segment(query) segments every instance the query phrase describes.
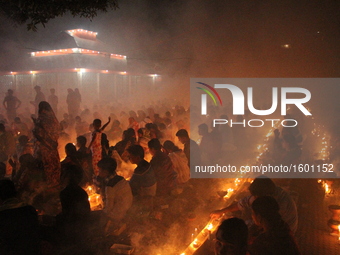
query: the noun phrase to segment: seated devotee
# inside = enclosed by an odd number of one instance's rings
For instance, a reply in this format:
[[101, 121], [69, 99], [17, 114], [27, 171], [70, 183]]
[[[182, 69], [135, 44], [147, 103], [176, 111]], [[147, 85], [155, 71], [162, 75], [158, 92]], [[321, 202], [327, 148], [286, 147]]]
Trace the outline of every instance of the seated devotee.
[[130, 128], [127, 128], [129, 129], [123, 131], [122, 140], [117, 143], [116, 142], [115, 148], [122, 160], [124, 160], [126, 163], [128, 160], [128, 154], [126, 150], [128, 147], [134, 144], [136, 144], [136, 138], [134, 129]]
[[277, 202], [273, 197], [267, 196], [263, 196], [255, 199], [255, 200], [252, 204], [252, 216], [256, 225], [262, 228], [263, 232], [256, 238], [248, 250], [251, 255], [276, 254], [274, 255], [299, 255], [300, 253], [299, 249], [291, 233], [290, 229], [288, 225], [282, 218], [279, 212], [280, 208]]
[[63, 114], [63, 118], [60, 122], [60, 125], [62, 130], [66, 130], [68, 129], [70, 125], [70, 121], [69, 114], [65, 113]]
[[75, 129], [77, 136], [79, 136], [85, 134], [88, 130], [88, 126], [89, 126], [87, 122], [82, 120], [80, 116], [76, 116], [75, 119]]
[[4, 179], [6, 174], [6, 164], [2, 162], [0, 162], [0, 180]]
[[161, 151], [161, 145], [158, 139], [154, 138], [148, 142], [149, 151], [152, 156], [152, 160], [150, 162], [151, 167], [154, 171], [157, 182], [157, 187], [156, 196], [169, 196], [172, 190], [176, 189], [177, 182], [176, 184], [177, 175], [175, 171], [171, 160], [165, 153]]
[[156, 192], [157, 184], [155, 175], [153, 170], [150, 166], [150, 163], [144, 159], [144, 149], [139, 145], [131, 145], [127, 150], [129, 154], [130, 162], [137, 165], [129, 182], [131, 187], [134, 198], [134, 209], [143, 212], [149, 212], [153, 210], [154, 196], [155, 198]]
[[202, 138], [201, 137], [201, 142], [199, 146], [201, 153], [201, 159], [203, 163], [204, 164], [209, 165], [213, 165], [211, 164], [216, 163], [216, 161], [220, 155], [220, 146], [217, 146], [217, 141], [218, 141], [214, 136], [213, 134], [209, 133], [208, 125], [204, 123], [203, 123], [198, 126], [198, 133]]
[[24, 136], [29, 136], [30, 134], [30, 132], [27, 125], [23, 122], [21, 120], [19, 117], [15, 117], [14, 120], [14, 122], [12, 124], [12, 129], [15, 135], [15, 136], [26, 135]]
[[71, 144], [73, 143], [67, 143], [65, 147], [65, 151], [66, 155], [65, 159], [61, 162], [61, 172], [60, 176], [61, 182], [61, 186], [66, 185], [65, 181], [65, 174], [68, 170], [70, 165], [75, 165], [79, 167], [81, 170], [81, 165], [79, 160], [78, 158], [78, 154], [75, 145]]
[[106, 215], [108, 219], [108, 224], [107, 231], [111, 232], [119, 227], [122, 223], [125, 217], [127, 212], [130, 208], [132, 204], [133, 198], [132, 192], [129, 184], [123, 177], [116, 174], [117, 162], [112, 158], [104, 158], [98, 162], [99, 173], [99, 177], [103, 179], [104, 188], [103, 192], [104, 200], [104, 208], [103, 210]]
[[179, 184], [183, 184], [187, 182], [190, 178], [190, 170], [188, 166], [188, 160], [185, 155], [183, 151], [176, 146], [175, 145], [172, 141], [168, 140], [166, 140], [163, 145], [164, 152], [169, 156], [173, 164], [175, 170], [177, 174], [177, 183]]
[[281, 163], [286, 166], [292, 164], [299, 163], [299, 160], [301, 156], [302, 152], [301, 148], [298, 144], [295, 137], [291, 134], [287, 134], [283, 136], [283, 140], [282, 145], [285, 150]]
[[151, 139], [153, 138], [162, 139], [162, 134], [158, 128], [158, 126], [156, 124], [152, 123], [147, 123], [145, 126], [146, 130], [147, 129]]
[[286, 126], [283, 127], [281, 131], [282, 138], [283, 137], [286, 135], [290, 135], [294, 136], [295, 140], [298, 143], [296, 144], [301, 144], [303, 141], [303, 137], [301, 133], [300, 134], [299, 126], [301, 125], [295, 125], [294, 117], [292, 115], [288, 114], [283, 118], [285, 118]]
[[223, 221], [218, 228], [216, 233], [215, 244], [215, 255], [247, 255], [248, 230], [247, 226], [243, 220], [238, 218], [230, 218]]
[[186, 129], [181, 129], [177, 131], [176, 135], [181, 143], [184, 144], [184, 152], [188, 160], [188, 165], [190, 168], [194, 168], [195, 166], [199, 166], [201, 163], [201, 153], [199, 147], [196, 142], [191, 139], [190, 138]]
[[270, 141], [269, 151], [271, 155], [273, 163], [280, 163], [282, 156], [284, 152], [283, 146], [282, 144], [282, 140], [280, 136], [280, 132], [279, 129], [275, 129], [273, 133], [274, 133], [274, 137]]
[[137, 132], [138, 137], [137, 142], [138, 145], [142, 146], [145, 152], [148, 152], [148, 147], [147, 143], [150, 141], [149, 134], [148, 136], [146, 128], [139, 128]]
[[35, 192], [41, 187], [44, 180], [44, 172], [42, 168], [38, 166], [38, 160], [34, 158], [31, 154], [25, 154], [20, 156], [19, 160], [20, 166], [17, 172], [13, 177], [13, 180], [16, 185], [19, 194], [21, 198], [26, 201], [33, 195], [31, 194]]
[[120, 128], [120, 124], [121, 124], [119, 120], [114, 120], [112, 123], [112, 125], [110, 129], [107, 133], [108, 133], [108, 137], [109, 139], [114, 141], [120, 139], [122, 135], [123, 131], [121, 127]]
[[25, 154], [29, 154], [33, 155], [33, 149], [32, 145], [29, 144], [29, 140], [28, 136], [24, 135], [20, 135], [18, 139], [18, 143], [16, 147], [16, 157], [19, 158], [20, 158], [20, 156]]
[[149, 196], [153, 197], [156, 193], [156, 187], [157, 185], [155, 175], [153, 170], [150, 166], [150, 163], [144, 159], [144, 148], [139, 145], [131, 145], [127, 150], [129, 154], [130, 162], [137, 165], [131, 178], [129, 183], [131, 187], [132, 192], [135, 197], [144, 197]]
[[251, 213], [251, 205], [257, 197], [266, 196], [270, 196], [274, 197], [280, 206], [280, 213], [283, 219], [289, 226], [293, 234], [297, 231], [298, 219], [297, 208], [295, 203], [288, 193], [281, 188], [275, 185], [273, 181], [269, 178], [263, 175], [256, 178], [251, 184], [249, 188], [251, 195], [243, 198], [237, 202], [223, 209], [214, 211], [211, 213], [211, 217], [216, 218], [220, 217], [223, 213], [230, 212], [235, 212], [240, 210], [246, 213]]
[[35, 208], [22, 202], [16, 197], [17, 195], [14, 184], [11, 180], [5, 179], [0, 180], [0, 254], [18, 255], [25, 254], [41, 254], [41, 249], [40, 245], [39, 232], [38, 217]]
[[137, 136], [137, 132], [139, 128], [140, 127], [138, 122], [136, 121], [134, 117], [129, 117], [128, 121], [129, 123], [128, 128], [132, 128], [135, 132], [135, 136]]

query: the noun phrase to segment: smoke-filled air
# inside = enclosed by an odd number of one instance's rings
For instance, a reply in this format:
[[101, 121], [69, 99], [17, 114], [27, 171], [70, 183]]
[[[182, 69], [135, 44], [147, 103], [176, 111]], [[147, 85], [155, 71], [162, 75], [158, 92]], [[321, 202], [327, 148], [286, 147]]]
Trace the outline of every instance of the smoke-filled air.
[[82, 254], [187, 255], [326, 254], [340, 254], [340, 150], [339, 133], [340, 55], [339, 4], [335, 1], [216, 1], [188, 0], [182, 1], [129, 0], [118, 1], [119, 9], [98, 13], [92, 20], [73, 16], [69, 13], [37, 26], [37, 31], [28, 31], [26, 25], [19, 25], [0, 13], [0, 174], [0, 254], [35, 254], [50, 255]]

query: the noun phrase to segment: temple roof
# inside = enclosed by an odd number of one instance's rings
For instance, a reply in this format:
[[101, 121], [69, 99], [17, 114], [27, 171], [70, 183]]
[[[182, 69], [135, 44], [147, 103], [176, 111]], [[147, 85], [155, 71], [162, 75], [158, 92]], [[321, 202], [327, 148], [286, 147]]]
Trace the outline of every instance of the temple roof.
[[79, 48], [92, 50], [110, 53], [115, 53], [113, 47], [110, 46], [97, 39], [97, 34], [96, 32], [80, 29], [74, 29], [61, 32], [49, 47], [42, 50], [68, 49], [66, 48]]

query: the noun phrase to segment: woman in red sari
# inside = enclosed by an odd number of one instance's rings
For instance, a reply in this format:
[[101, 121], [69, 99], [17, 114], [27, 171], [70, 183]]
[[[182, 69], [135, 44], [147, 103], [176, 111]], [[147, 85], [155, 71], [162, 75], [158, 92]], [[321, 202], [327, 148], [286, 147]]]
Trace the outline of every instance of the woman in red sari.
[[60, 173], [61, 169], [60, 160], [58, 152], [58, 141], [60, 130], [60, 126], [58, 121], [49, 103], [45, 101], [39, 103], [38, 115], [37, 119], [32, 118], [34, 123], [34, 127], [33, 132], [35, 139], [34, 150], [34, 154], [36, 158], [41, 159], [44, 167], [44, 171], [46, 176], [46, 180], [48, 187], [56, 187], [60, 182]]

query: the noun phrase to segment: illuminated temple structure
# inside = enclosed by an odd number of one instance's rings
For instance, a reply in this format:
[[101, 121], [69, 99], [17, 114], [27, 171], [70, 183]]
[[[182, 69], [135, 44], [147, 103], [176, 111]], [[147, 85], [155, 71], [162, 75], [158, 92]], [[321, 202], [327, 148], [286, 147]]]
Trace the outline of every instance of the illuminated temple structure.
[[89, 97], [88, 99], [100, 99], [106, 101], [125, 95], [136, 93], [136, 88], [142, 85], [144, 90], [160, 81], [161, 77], [156, 74], [140, 74], [129, 69], [126, 56], [114, 53], [109, 46], [97, 39], [97, 32], [80, 29], [74, 29], [65, 31], [59, 34], [49, 48], [45, 47], [35, 51], [28, 52], [28, 57], [21, 63], [20, 67], [14, 67], [18, 70], [0, 70], [0, 79], [1, 91], [4, 92], [11, 88], [15, 90], [26, 97], [34, 98], [34, 86], [39, 85], [47, 97], [50, 88], [55, 88], [58, 95], [62, 97], [67, 95], [67, 88], [79, 88], [84, 97], [84, 102]]

